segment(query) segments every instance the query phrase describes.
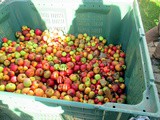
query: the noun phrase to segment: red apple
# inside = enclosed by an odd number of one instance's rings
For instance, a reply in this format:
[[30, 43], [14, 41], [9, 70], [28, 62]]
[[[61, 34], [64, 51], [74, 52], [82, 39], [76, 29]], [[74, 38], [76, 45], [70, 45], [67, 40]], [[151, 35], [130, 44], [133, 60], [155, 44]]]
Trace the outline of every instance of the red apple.
[[41, 36], [42, 32], [40, 29], [36, 29], [35, 32], [35, 33], [37, 36]]
[[16, 83], [17, 82], [17, 78], [18, 77], [15, 76], [11, 77], [10, 81], [13, 83]]
[[50, 66], [48, 62], [47, 62], [43, 64], [42, 67], [44, 70], [49, 70]]
[[28, 55], [28, 59], [32, 61], [35, 59], [35, 53], [31, 53]]
[[47, 79], [47, 85], [50, 86], [54, 86], [54, 81], [51, 79]]
[[76, 92], [79, 88], [78, 89], [79, 85], [78, 83], [77, 83], [72, 83], [71, 88], [73, 88]]
[[54, 71], [51, 75], [51, 77], [50, 78], [54, 80], [58, 80], [57, 79], [59, 76], [59, 72], [58, 71]]
[[71, 69], [67, 69], [66, 72], [67, 75], [71, 75], [73, 72], [73, 70]]
[[73, 69], [76, 73], [78, 70], [80, 70], [80, 66], [79, 65], [75, 65]]
[[70, 88], [70, 84], [65, 84], [67, 83], [63, 84], [63, 91], [65, 92], [69, 90]]
[[61, 77], [63, 76], [58, 76], [57, 81], [58, 84], [60, 84], [64, 82], [63, 78]]
[[72, 83], [72, 81], [67, 77], [62, 78], [64, 79], [64, 83], [69, 84], [71, 85]]
[[74, 67], [74, 63], [73, 62], [69, 62], [65, 65], [67, 65], [67, 68], [72, 69]]
[[81, 71], [85, 71], [87, 68], [86, 64], [84, 64], [80, 66]]
[[72, 88], [68, 90], [67, 93], [69, 95], [73, 97], [74, 97], [76, 93], [74, 89], [72, 89]]
[[35, 56], [35, 61], [40, 62], [42, 59], [42, 55], [38, 54]]
[[10, 70], [14, 71], [15, 73], [17, 71], [18, 67], [18, 66], [13, 63], [10, 65]]
[[113, 84], [115, 85], [112, 85], [112, 89], [115, 93], [116, 92], [119, 90], [119, 86], [117, 84]]
[[42, 76], [44, 72], [42, 68], [38, 68], [35, 73], [36, 76]]

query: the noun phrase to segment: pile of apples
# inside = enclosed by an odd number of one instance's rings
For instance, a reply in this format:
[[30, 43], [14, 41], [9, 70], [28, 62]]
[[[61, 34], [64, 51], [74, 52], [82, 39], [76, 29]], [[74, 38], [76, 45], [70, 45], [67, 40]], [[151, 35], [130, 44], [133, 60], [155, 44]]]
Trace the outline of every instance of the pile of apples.
[[112, 44], [106, 45], [107, 40], [102, 37], [90, 36], [85, 33], [83, 34], [79, 34], [76, 36], [69, 34], [65, 34], [61, 31], [55, 30], [51, 32], [47, 30], [43, 31], [39, 29], [34, 30], [26, 26], [22, 26], [21, 31], [16, 32], [15, 37], [16, 35], [17, 40], [13, 41], [6, 38], [2, 38], [2, 46], [0, 50], [0, 91], [5, 91], [28, 95], [58, 99], [80, 102], [84, 103], [97, 104], [103, 104], [109, 102], [125, 103], [126, 100], [124, 78], [124, 73], [126, 68], [125, 63], [125, 53], [121, 49], [121, 45], [114, 45]]

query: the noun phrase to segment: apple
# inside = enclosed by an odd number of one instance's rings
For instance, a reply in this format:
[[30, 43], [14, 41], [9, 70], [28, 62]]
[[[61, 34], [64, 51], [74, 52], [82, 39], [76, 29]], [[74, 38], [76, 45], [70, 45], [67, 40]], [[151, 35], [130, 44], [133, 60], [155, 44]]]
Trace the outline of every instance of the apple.
[[50, 97], [54, 95], [54, 90], [51, 88], [47, 88], [45, 91], [45, 94], [48, 96], [46, 97]]
[[97, 80], [101, 79], [101, 75], [99, 74], [97, 74], [93, 77]]
[[35, 33], [37, 36], [41, 36], [42, 32], [41, 30], [37, 28], [35, 31]]
[[16, 83], [17, 81], [17, 76], [12, 76], [10, 80], [12, 83]]
[[8, 83], [5, 88], [6, 90], [6, 91], [10, 92], [14, 92], [16, 88], [16, 85], [13, 83]]
[[73, 88], [76, 92], [79, 88], [79, 84], [77, 83], [72, 83], [71, 88]]
[[30, 87], [32, 84], [32, 82], [30, 78], [25, 78], [23, 82], [24, 86], [26, 87]]
[[5, 91], [5, 86], [6, 85], [2, 84], [0, 86], [0, 91]]
[[83, 96], [82, 92], [78, 91], [76, 93], [76, 97], [80, 98], [79, 99], [83, 98]]
[[87, 58], [88, 60], [92, 60], [93, 59], [93, 55], [92, 54], [88, 54]]
[[63, 84], [58, 84], [58, 89], [61, 93], [63, 90]]
[[35, 56], [35, 61], [40, 62], [42, 59], [42, 55], [38, 54]]
[[95, 97], [95, 92], [94, 91], [90, 91], [88, 95], [90, 97], [88, 98], [92, 98], [91, 99]]
[[26, 77], [27, 79], [27, 76], [26, 75], [22, 73], [23, 74], [19, 74], [17, 78], [18, 82], [23, 82]]
[[58, 76], [57, 81], [58, 84], [60, 84], [64, 82], [63, 78], [61, 77], [63, 76]]
[[67, 94], [71, 96], [72, 97], [74, 97], [76, 93], [74, 89], [70, 88], [67, 92]]
[[42, 97], [44, 95], [44, 91], [40, 88], [38, 88], [34, 90], [34, 95], [37, 96]]
[[31, 61], [33, 61], [34, 60], [36, 55], [33, 53], [32, 53], [28, 55], [28, 59]]
[[53, 94], [55, 96], [58, 98], [60, 98], [60, 94], [61, 95], [59, 91], [57, 90], [55, 90]]
[[27, 53], [23, 50], [20, 51], [21, 56], [25, 56], [26, 54]]
[[85, 64], [84, 64], [80, 66], [81, 71], [85, 71], [87, 69], [87, 65]]
[[8, 41], [9, 40], [5, 37], [2, 38], [3, 43], [7, 43]]
[[91, 88], [90, 87], [86, 87], [84, 91], [85, 94], [89, 94], [91, 92]]
[[4, 68], [1, 66], [0, 67], [0, 72], [1, 74]]
[[77, 74], [72, 74], [68, 77], [73, 81], [75, 81], [79, 80], [79, 75]]
[[84, 91], [85, 89], [85, 84], [81, 84], [83, 83], [79, 84], [79, 87], [78, 87], [80, 91]]
[[64, 96], [63, 100], [65, 100], [72, 101], [72, 97], [69, 95], [65, 95], [67, 96]]
[[73, 101], [78, 102], [80, 101], [78, 97], [74, 96], [73, 99]]
[[29, 68], [31, 69], [26, 70], [25, 74], [29, 77], [30, 77], [34, 76], [35, 72], [34, 69]]
[[119, 90], [119, 86], [117, 84], [113, 84], [115, 85], [112, 85], [112, 89], [115, 93], [116, 92]]
[[43, 64], [42, 67], [44, 70], [49, 70], [49, 68], [50, 66], [48, 62], [47, 62]]
[[43, 77], [47, 79], [50, 78], [51, 74], [52, 73], [48, 70], [46, 71], [44, 71]]
[[43, 76], [44, 71], [43, 70], [42, 68], [38, 68], [37, 70], [36, 68], [35, 75], [38, 76]]
[[70, 88], [71, 87], [70, 84], [64, 83], [62, 88], [64, 92], [68, 91]]
[[51, 79], [46, 79], [47, 85], [52, 87], [53, 86], [55, 85], [55, 82]]

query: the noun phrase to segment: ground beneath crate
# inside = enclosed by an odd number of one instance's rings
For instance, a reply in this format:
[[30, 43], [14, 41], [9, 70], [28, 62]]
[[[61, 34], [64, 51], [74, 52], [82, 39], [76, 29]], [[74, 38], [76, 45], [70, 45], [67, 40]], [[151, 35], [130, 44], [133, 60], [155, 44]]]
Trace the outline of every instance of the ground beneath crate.
[[156, 48], [157, 44], [157, 42], [153, 43], [148, 44], [148, 47], [151, 60], [153, 71], [155, 79], [156, 86], [158, 91], [159, 99], [160, 97], [160, 60], [156, 59], [152, 56]]

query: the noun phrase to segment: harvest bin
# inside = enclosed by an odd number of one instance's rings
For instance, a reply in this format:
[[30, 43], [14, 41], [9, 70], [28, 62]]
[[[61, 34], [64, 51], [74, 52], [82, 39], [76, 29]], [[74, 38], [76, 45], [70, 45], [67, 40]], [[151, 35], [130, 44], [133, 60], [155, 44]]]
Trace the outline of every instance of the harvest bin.
[[55, 100], [47, 98], [35, 97], [5, 92], [0, 92], [0, 120], [6, 119], [13, 120], [36, 120], [71, 119], [99, 120], [103, 119], [114, 120], [126, 120], [133, 116], [141, 115], [148, 116], [153, 119], [160, 117], [160, 106], [156, 88], [154, 82], [154, 78], [145, 37], [145, 35], [138, 7], [137, 1], [129, 0], [124, 1], [118, 0], [31, 0], [7, 0], [0, 3], [0, 38], [5, 37], [15, 40], [14, 32], [19, 31], [22, 25], [26, 25], [32, 28], [48, 29], [52, 29], [54, 28], [62, 30], [67, 33], [71, 33], [75, 35], [79, 33], [88, 33], [89, 35], [104, 36], [108, 41], [108, 43], [121, 44], [123, 49], [126, 53], [126, 61], [127, 69], [125, 75], [125, 79], [127, 98], [127, 104], [107, 103], [103, 105], [95, 105], [76, 102], [72, 102], [61, 100]]

